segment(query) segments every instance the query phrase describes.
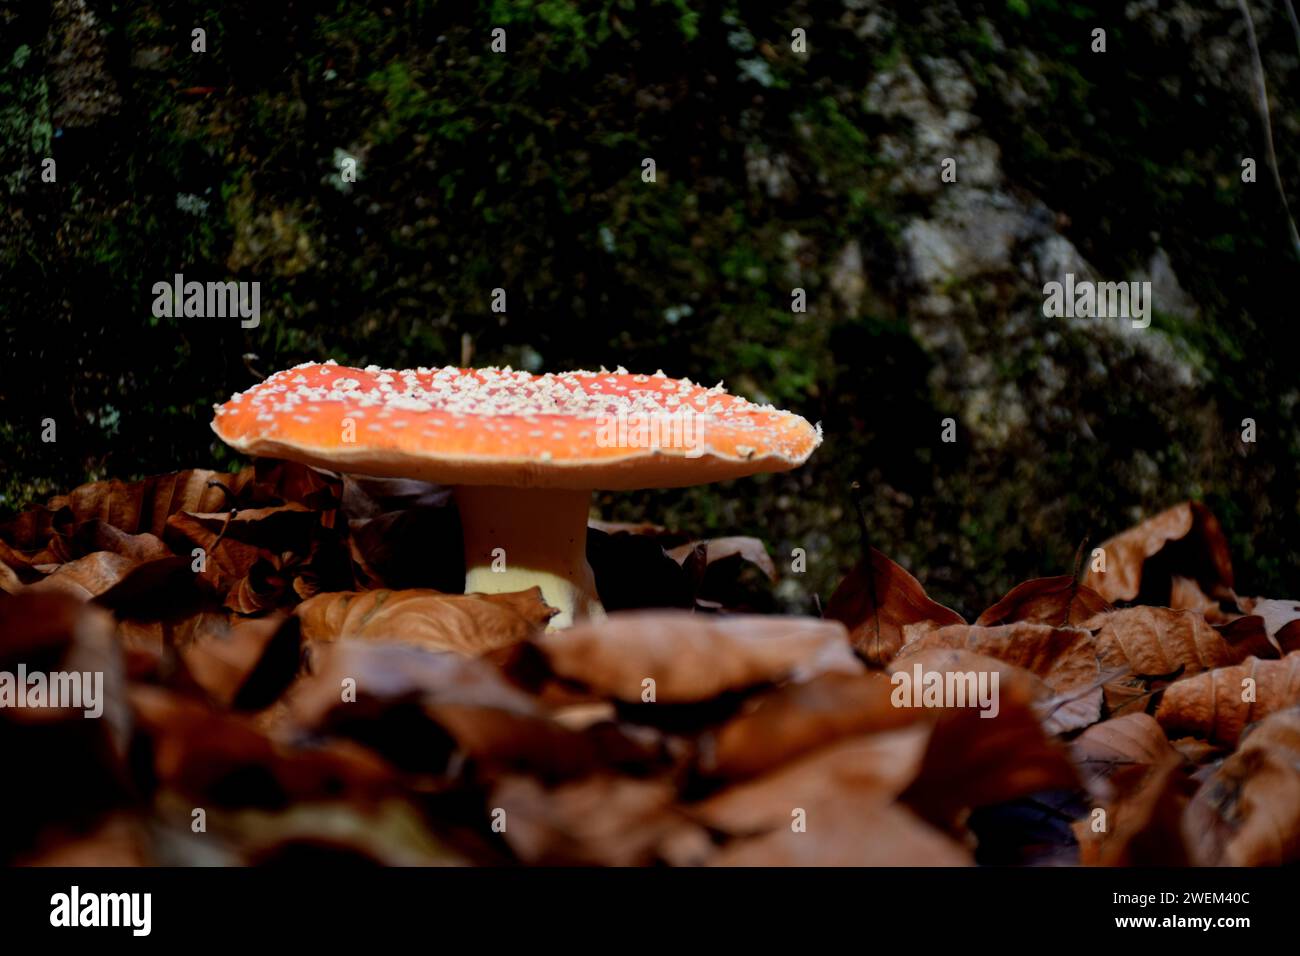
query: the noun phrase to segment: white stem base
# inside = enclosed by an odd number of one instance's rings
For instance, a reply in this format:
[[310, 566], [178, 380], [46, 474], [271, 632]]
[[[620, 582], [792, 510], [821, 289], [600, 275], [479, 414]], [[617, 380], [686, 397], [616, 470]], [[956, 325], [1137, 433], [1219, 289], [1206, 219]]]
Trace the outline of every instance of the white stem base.
[[558, 609], [547, 630], [563, 629], [584, 618], [605, 616], [595, 589], [594, 576], [586, 559], [586, 534], [590, 492], [555, 489], [529, 489], [489, 486], [460, 486], [454, 489], [462, 524], [466, 572], [466, 593], [508, 593], [539, 586], [547, 604]]

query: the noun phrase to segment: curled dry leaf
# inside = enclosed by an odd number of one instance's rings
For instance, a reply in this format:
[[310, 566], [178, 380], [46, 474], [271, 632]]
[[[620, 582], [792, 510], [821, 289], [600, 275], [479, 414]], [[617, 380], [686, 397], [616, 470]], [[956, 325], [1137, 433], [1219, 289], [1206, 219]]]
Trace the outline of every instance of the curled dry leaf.
[[[106, 611], [65, 594], [26, 589], [16, 595], [0, 595], [0, 673], [7, 676], [0, 684], [0, 749], [7, 772], [0, 796], [0, 859], [34, 847], [48, 829], [87, 829], [106, 811], [129, 804], [131, 797], [123, 769], [130, 739], [130, 718], [125, 699], [125, 679], [121, 651], [114, 638], [112, 617]], [[52, 706], [51, 683], [46, 682], [43, 700], [33, 696], [38, 686], [28, 682], [26, 699], [19, 697], [17, 676], [23, 667], [29, 673], [79, 675], [81, 680], [60, 686], [70, 697], [56, 701], [69, 706]]]
[[1116, 773], [1131, 767], [1151, 769], [1161, 765], [1177, 755], [1158, 722], [1146, 713], [1134, 713], [1106, 720], [1087, 729], [1071, 743], [1070, 749], [1084, 784], [1096, 796], [1103, 799], [1114, 798], [1114, 787], [1108, 782]]
[[1172, 579], [1168, 604], [1171, 609], [1193, 611], [1203, 615], [1209, 624], [1216, 625], [1225, 623], [1231, 618], [1222, 609], [1219, 601], [1207, 595], [1195, 580], [1176, 574]]
[[82, 556], [98, 551], [108, 551], [131, 559], [137, 564], [169, 556], [170, 552], [159, 537], [151, 533], [129, 534], [99, 519], [91, 519], [78, 525], [68, 540], [71, 553]]
[[1102, 701], [1101, 676], [1091, 634], [1083, 629], [1054, 627], [1045, 624], [1018, 623], [992, 627], [965, 624], [921, 631], [907, 628], [907, 641], [892, 663], [891, 670], [903, 669], [912, 656], [943, 648], [969, 651], [1005, 662], [1040, 678], [1051, 693], [1037, 699], [1048, 709], [1045, 724], [1049, 733], [1061, 733], [1086, 727], [1100, 719]]
[[1112, 610], [1111, 606], [1096, 592], [1076, 582], [1070, 575], [1033, 579], [1017, 585], [1000, 600], [981, 614], [975, 623], [984, 627], [1021, 622], [1045, 624], [1055, 627], [1077, 626], [1098, 614]]
[[1216, 866], [1276, 866], [1300, 862], [1300, 708], [1289, 708], [1266, 717], [1247, 731], [1237, 752], [1227, 758], [1196, 794], [1185, 815], [1184, 830], [1197, 864]]
[[[1300, 647], [1290, 646], [1281, 649], [1274, 635], [1270, 635], [1265, 619], [1257, 615], [1250, 614], [1233, 618], [1225, 623], [1213, 625], [1214, 629], [1233, 650], [1237, 657], [1235, 662], [1239, 662], [1249, 656], [1254, 656], [1263, 659], [1275, 659], [1290, 651]], [[1282, 634], [1287, 634], [1284, 628]]]
[[706, 833], [675, 807], [676, 789], [668, 782], [595, 775], [548, 790], [531, 778], [514, 776], [505, 778], [493, 789], [489, 802], [493, 813], [504, 812], [504, 837], [520, 860], [530, 864], [563, 865], [646, 866], [660, 861], [682, 864], [701, 862], [714, 851]]
[[451, 489], [445, 486], [414, 479], [345, 474], [341, 476], [341, 509], [349, 522], [377, 517], [383, 514], [416, 509], [439, 509], [452, 507]]
[[[356, 739], [406, 770], [443, 773], [456, 753], [465, 754], [482, 770], [533, 773], [552, 779], [567, 779], [589, 772], [600, 763], [600, 741], [595, 735], [571, 730], [554, 719], [535, 699], [506, 682], [497, 669], [483, 659], [429, 651], [419, 647], [397, 643], [345, 640], [311, 646], [310, 674], [290, 691], [291, 720], [300, 728]], [[352, 687], [355, 699], [344, 701], [344, 690]]]
[[[338, 507], [343, 494], [343, 481], [339, 475], [293, 461], [264, 458], [257, 458], [252, 469], [254, 480], [248, 481], [249, 468], [241, 472], [235, 489], [241, 489], [241, 506], [247, 506], [285, 502], [296, 502], [318, 511], [327, 511]], [[219, 510], [187, 508], [183, 510]]]
[[647, 521], [637, 522], [613, 522], [594, 519], [588, 522], [589, 530], [595, 530], [610, 536], [624, 534], [655, 538], [667, 548], [683, 542], [688, 536], [672, 531], [662, 526]]
[[225, 631], [230, 627], [228, 612], [204, 608], [178, 618], [168, 617], [157, 619], [120, 618], [117, 622], [117, 639], [124, 655], [128, 675], [131, 680], [166, 682], [183, 674], [183, 669], [178, 673], [173, 656], [174, 648], [185, 644], [198, 635], [210, 630]]
[[[0, 553], [0, 591], [9, 594], [15, 594], [26, 586], [16, 571], [4, 562], [4, 556]], [[0, 548], [4, 547], [0, 543]]]
[[857, 736], [830, 744], [763, 777], [735, 785], [702, 802], [689, 806], [692, 816], [733, 837], [710, 862], [720, 866], [763, 866], [966, 865], [972, 862], [969, 851], [916, 818], [910, 811], [892, 802], [919, 771], [930, 730], [923, 721], [894, 731]]
[[1175, 682], [1166, 689], [1155, 716], [1169, 736], [1188, 734], [1230, 747], [1235, 747], [1245, 727], [1274, 713], [1300, 704], [1300, 652], [1294, 652], [1279, 660], [1260, 660], [1251, 656], [1239, 665], [1219, 668]]
[[791, 826], [793, 810], [842, 800], [862, 809], [888, 804], [917, 777], [930, 733], [930, 726], [923, 721], [891, 731], [856, 736], [832, 743], [756, 779], [736, 783], [689, 808], [692, 816], [718, 831], [738, 836], [748, 836]]
[[145, 562], [132, 568], [114, 585], [96, 597], [95, 603], [110, 610], [120, 618], [139, 618], [147, 620], [158, 620], [196, 613], [204, 603], [211, 590], [194, 572], [192, 562], [184, 558], [169, 556]]
[[47, 577], [29, 586], [33, 590], [49, 592], [54, 591], [84, 600], [88, 600], [112, 588], [126, 577], [127, 573], [138, 563], [129, 557], [106, 551], [100, 551], [55, 567]]
[[248, 573], [233, 584], [227, 592], [223, 606], [237, 613], [248, 615], [260, 614], [293, 602], [300, 586], [309, 592], [310, 588], [291, 563], [291, 554], [288, 561], [279, 556], [268, 559], [260, 556], [250, 567]]
[[776, 578], [776, 570], [763, 542], [751, 537], [727, 537], [686, 543], [668, 552], [669, 557], [680, 564], [693, 592], [695, 606], [708, 609], [727, 608], [734, 612], [772, 612], [777, 609], [770, 589]]
[[391, 767], [368, 751], [345, 742], [332, 742], [316, 747], [295, 748], [270, 740], [246, 717], [211, 710], [206, 704], [161, 688], [135, 685], [128, 694], [139, 733], [148, 743], [152, 779], [159, 786], [191, 798], [207, 800], [218, 806], [252, 806], [276, 809], [293, 800], [377, 799], [394, 791], [397, 779]]
[[60, 563], [61, 558], [48, 548], [37, 551], [21, 551], [0, 538], [0, 570], [7, 572], [6, 578], [14, 582], [14, 586], [6, 589], [12, 593], [24, 584], [34, 583], [42, 579], [46, 573], [39, 569], [43, 565]]
[[59, 557], [49, 547], [52, 538], [61, 532], [67, 532], [76, 524], [76, 518], [69, 509], [54, 510], [43, 505], [33, 505], [0, 524], [0, 538], [8, 547], [0, 550], [0, 557], [16, 568], [15, 560], [38, 564], [60, 561]]
[[764, 543], [757, 538], [741, 536], [733, 536], [700, 541], [692, 541], [667, 551], [670, 556], [681, 565], [699, 545], [705, 547], [705, 560], [706, 566], [734, 557], [738, 557], [758, 567], [769, 580], [776, 580], [776, 570]]
[[341, 512], [347, 521], [348, 545], [360, 582], [367, 587], [395, 589], [429, 588], [452, 593], [461, 590], [465, 576], [462, 550], [458, 547], [429, 548], [429, 541], [459, 542], [461, 535], [459, 518], [448, 488], [422, 481], [343, 475]]
[[225, 594], [247, 575], [254, 564], [261, 558], [269, 558], [271, 554], [256, 546], [224, 535], [221, 529], [213, 530], [200, 517], [187, 513], [176, 513], [167, 519], [164, 538], [178, 554], [189, 555], [195, 547], [203, 551], [203, 569], [199, 575], [220, 593]]
[[1300, 648], [1300, 601], [1259, 598], [1239, 598], [1239, 605], [1246, 614], [1260, 618], [1265, 633], [1270, 643], [1283, 655]]
[[1153, 767], [1137, 765], [1118, 770], [1111, 779], [1121, 796], [1106, 806], [1094, 808], [1088, 816], [1075, 822], [1073, 829], [1080, 846], [1080, 863], [1093, 866], [1181, 866], [1187, 863], [1187, 850], [1183, 842], [1180, 822], [1194, 786], [1184, 770], [1182, 757], [1171, 753]]
[[[123, 672], [121, 652], [114, 638], [114, 621], [107, 612], [62, 593], [39, 592], [30, 588], [21, 594], [0, 598], [0, 671], [11, 673], [24, 664], [29, 672], [79, 674], [91, 679], [90, 686], [81, 686], [82, 703], [66, 707], [54, 707], [48, 702], [35, 706], [19, 706], [18, 701], [8, 701], [0, 711], [0, 717], [26, 724], [70, 722], [80, 725], [84, 713], [98, 707], [102, 708], [89, 723], [105, 730], [119, 752], [125, 744], [130, 721], [123, 701]], [[96, 700], [86, 699], [86, 695], [96, 695]]]
[[521, 592], [498, 594], [446, 594], [424, 589], [326, 593], [308, 599], [296, 608], [304, 639], [312, 641], [331, 641], [345, 638], [393, 640], [465, 654], [481, 654], [518, 643], [543, 627], [556, 611], [542, 600], [540, 587]]
[[1151, 602], [1167, 604], [1173, 577], [1180, 576], [1193, 578], [1209, 593], [1229, 592], [1233, 584], [1233, 574], [1228, 546], [1217, 519], [1204, 504], [1185, 502], [1154, 516], [1106, 541], [1100, 546], [1105, 555], [1105, 570], [1094, 570], [1091, 560], [1083, 583], [1110, 602], [1134, 600], [1141, 593], [1148, 595]]
[[706, 701], [724, 693], [787, 680], [805, 680], [825, 672], [857, 673], [863, 669], [849, 647], [845, 631], [838, 623], [807, 618], [748, 615], [721, 617], [672, 611], [619, 612], [602, 621], [582, 623], [565, 631], [543, 635], [536, 642], [554, 674], [579, 683], [600, 694], [630, 703], [640, 703], [653, 680], [654, 700], [660, 703], [693, 703]]
[[312, 867], [354, 864], [390, 866], [460, 866], [467, 862], [430, 833], [419, 811], [407, 801], [393, 798], [364, 803], [342, 801], [298, 803], [278, 813], [258, 810], [216, 811], [209, 815], [209, 829], [230, 841], [238, 855], [229, 865]]
[[914, 712], [892, 706], [892, 685], [884, 675], [873, 671], [857, 674], [827, 673], [801, 683], [789, 683], [751, 696], [737, 714], [720, 727], [703, 733], [699, 746], [698, 770], [705, 776], [741, 778], [757, 775], [836, 739], [873, 731], [894, 729], [917, 719]]
[[927, 867], [973, 865], [974, 861], [969, 850], [921, 820], [905, 807], [895, 804], [876, 805], [869, 808], [838, 802], [829, 802], [808, 808], [810, 832], [796, 832], [788, 825], [757, 837], [732, 841], [709, 862], [713, 866], [840, 866], [851, 867], [904, 866]]
[[418, 507], [407, 510], [385, 513], [370, 518], [351, 520], [348, 526], [348, 548], [358, 573], [358, 582], [370, 587], [384, 587], [397, 590], [426, 588], [453, 593], [463, 587], [465, 576], [463, 553], [459, 547], [429, 548], [430, 541], [458, 541], [461, 535], [458, 515], [453, 507]]
[[313, 511], [296, 502], [280, 505], [210, 513], [184, 512], [169, 518], [169, 527], [181, 529], [190, 540], [196, 540], [198, 525], [206, 529], [208, 541], [218, 537], [256, 546], [273, 553], [289, 551], [302, 554], [307, 552], [321, 528], [321, 513]]
[[940, 626], [965, 623], [963, 618], [954, 611], [930, 599], [917, 579], [877, 550], [871, 548], [871, 570], [861, 561], [837, 587], [826, 608], [825, 617], [843, 622], [849, 630], [853, 645], [873, 663], [882, 664], [891, 659], [904, 642], [904, 627], [925, 622]]
[[1096, 637], [1097, 655], [1103, 669], [1141, 675], [1175, 675], [1190, 676], [1207, 670], [1240, 662], [1249, 654], [1246, 650], [1229, 643], [1196, 612], [1144, 606], [1117, 611], [1105, 617]]
[[1224, 754], [1223, 748], [1208, 741], [1190, 736], [1185, 736], [1169, 740], [1171, 745], [1188, 763], [1199, 767], [1221, 760]]
[[253, 478], [251, 470], [232, 474], [196, 469], [155, 476], [133, 483], [112, 480], [82, 485], [67, 495], [51, 499], [48, 507], [53, 510], [68, 506], [78, 521], [98, 519], [117, 529], [132, 534], [145, 531], [162, 538], [169, 517], [180, 512], [208, 512], [224, 510], [232, 504], [227, 490], [237, 493]]
[[978, 681], [983, 673], [989, 690], [993, 690], [992, 673], [997, 671], [996, 716], [984, 717], [976, 706], [925, 708], [923, 714], [936, 721], [920, 774], [902, 798], [926, 820], [945, 829], [957, 830], [970, 809], [999, 803], [1040, 791], [1075, 788], [1079, 784], [1067, 752], [1046, 734], [1034, 704], [1041, 696], [1042, 681], [1029, 672], [998, 660], [967, 651], [937, 648], [912, 654], [893, 669], [930, 672]]
[[123, 812], [109, 814], [92, 832], [70, 836], [59, 834], [48, 839], [26, 856], [15, 861], [18, 866], [67, 867], [134, 867], [151, 865], [154, 861], [150, 857], [148, 831], [144, 821], [137, 816]]
[[272, 704], [296, 676], [299, 662], [300, 645], [298, 621], [294, 618], [274, 617], [238, 622], [231, 627], [211, 626], [228, 624], [218, 614], [204, 617], [210, 624], [179, 645], [178, 652], [188, 674], [214, 704], [239, 710], [255, 710]]

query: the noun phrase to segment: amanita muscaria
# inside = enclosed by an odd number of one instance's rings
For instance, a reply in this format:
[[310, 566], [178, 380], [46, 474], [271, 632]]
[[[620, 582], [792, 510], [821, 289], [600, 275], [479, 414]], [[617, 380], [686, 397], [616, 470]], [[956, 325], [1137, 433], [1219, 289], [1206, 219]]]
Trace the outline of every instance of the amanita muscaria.
[[463, 528], [467, 592], [510, 592], [540, 585], [545, 601], [559, 610], [551, 626], [563, 627], [584, 616], [603, 614], [586, 557], [586, 532], [591, 491], [685, 486], [800, 466], [821, 441], [820, 432], [798, 415], [662, 374], [630, 374], [624, 370], [536, 375], [507, 368], [356, 369], [330, 363], [301, 365], [275, 374], [217, 408], [212, 428], [223, 441], [248, 454], [290, 459], [334, 471], [419, 479], [453, 486]]

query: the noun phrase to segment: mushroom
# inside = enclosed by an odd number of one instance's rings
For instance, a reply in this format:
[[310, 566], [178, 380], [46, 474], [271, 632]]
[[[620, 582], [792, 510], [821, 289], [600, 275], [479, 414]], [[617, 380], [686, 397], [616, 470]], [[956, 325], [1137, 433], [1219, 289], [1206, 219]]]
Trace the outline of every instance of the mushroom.
[[467, 592], [504, 593], [539, 586], [546, 602], [559, 610], [550, 626], [561, 628], [584, 616], [603, 615], [586, 555], [586, 532], [591, 491], [683, 486], [796, 467], [821, 443], [820, 431], [800, 416], [728, 394], [720, 385], [710, 388], [656, 374], [630, 374], [624, 369], [537, 375], [505, 368], [356, 369], [329, 362], [305, 364], [277, 373], [218, 407], [211, 427], [222, 440], [243, 453], [289, 459], [335, 471], [426, 480], [452, 486], [462, 520]]

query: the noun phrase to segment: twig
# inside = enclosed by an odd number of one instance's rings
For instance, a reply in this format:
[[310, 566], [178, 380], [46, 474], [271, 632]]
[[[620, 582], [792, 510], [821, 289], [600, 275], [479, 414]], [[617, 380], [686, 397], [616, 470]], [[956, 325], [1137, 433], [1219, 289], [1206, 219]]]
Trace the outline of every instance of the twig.
[[1300, 18], [1298, 20], [1295, 8], [1291, 0], [1284, 0], [1292, 28], [1294, 33], [1298, 48], [1300, 48]]
[[268, 376], [253, 366], [252, 362], [257, 361], [260, 357], [255, 353], [245, 353], [241, 356], [246, 368], [253, 376], [259, 380], [263, 380]]
[[[1246, 0], [1237, 0], [1246, 23], [1248, 43], [1253, 60], [1260, 114], [1264, 127], [1267, 156], [1276, 187], [1281, 199], [1295, 253], [1300, 254], [1300, 234], [1292, 217], [1284, 188], [1281, 179], [1276, 155], [1264, 72], [1252, 16]], [[1290, 10], [1293, 25], [1297, 30], [1298, 39], [1300, 39], [1300, 27], [1296, 26], [1294, 10]]]
[[1065, 627], [1069, 626], [1073, 604], [1077, 596], [1078, 590], [1081, 584], [1081, 574], [1084, 561], [1083, 557], [1090, 539], [1090, 532], [1085, 534], [1077, 549], [1073, 565], [1070, 593], [1060, 627]]
[[873, 548], [871, 544], [867, 521], [861, 500], [861, 484], [855, 480], [850, 487], [851, 494], [858, 518], [865, 563], [868, 576], [873, 615], [875, 624], [876, 648], [876, 660], [880, 662], [881, 644], [881, 634], [878, 599], [874, 563]]

